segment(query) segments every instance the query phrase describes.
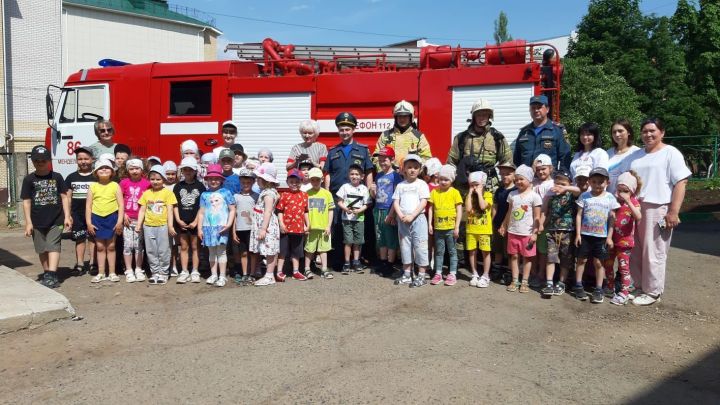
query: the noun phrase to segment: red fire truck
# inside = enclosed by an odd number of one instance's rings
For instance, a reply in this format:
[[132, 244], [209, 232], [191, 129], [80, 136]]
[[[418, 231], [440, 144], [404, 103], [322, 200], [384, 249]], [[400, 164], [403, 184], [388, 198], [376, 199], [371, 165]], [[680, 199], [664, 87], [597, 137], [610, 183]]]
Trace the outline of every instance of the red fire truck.
[[533, 95], [545, 94], [550, 97], [552, 118], [559, 121], [561, 65], [555, 49], [549, 44], [529, 44], [521, 40], [480, 48], [469, 48], [444, 46], [368, 48], [281, 45], [269, 38], [260, 43], [229, 45], [225, 50], [237, 52], [239, 60], [182, 63], [110, 64], [119, 66], [85, 69], [70, 75], [64, 86], [47, 95], [48, 128], [45, 141], [52, 152], [54, 169], [65, 175], [75, 170], [74, 149], [97, 141], [92, 126], [98, 118], [112, 119], [116, 129], [115, 142], [128, 144], [140, 156], [157, 155], [163, 159], [179, 160], [181, 141], [194, 138], [202, 150], [209, 151], [220, 142], [219, 127], [224, 120], [233, 119], [239, 127], [237, 140], [250, 155], [263, 146], [273, 150], [278, 168], [282, 168], [292, 145], [301, 141], [297, 126], [301, 120], [311, 118], [318, 121], [321, 132], [320, 140], [330, 146], [338, 142], [333, 118], [341, 111], [349, 111], [358, 117], [357, 140], [373, 148], [379, 134], [393, 125], [392, 106], [402, 98], [414, 104], [418, 126], [429, 138], [434, 155], [444, 161], [454, 135], [467, 127], [472, 103], [479, 98], [487, 98], [495, 108], [494, 124], [511, 141], [529, 120], [528, 99]]

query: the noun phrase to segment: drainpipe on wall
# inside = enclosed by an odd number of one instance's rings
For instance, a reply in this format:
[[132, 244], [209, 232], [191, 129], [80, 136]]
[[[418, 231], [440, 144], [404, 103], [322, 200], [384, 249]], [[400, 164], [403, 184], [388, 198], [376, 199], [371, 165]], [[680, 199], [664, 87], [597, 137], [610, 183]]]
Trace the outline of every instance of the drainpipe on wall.
[[199, 45], [198, 52], [198, 61], [204, 61], [204, 34], [208, 27], [204, 27], [203, 29], [198, 32]]

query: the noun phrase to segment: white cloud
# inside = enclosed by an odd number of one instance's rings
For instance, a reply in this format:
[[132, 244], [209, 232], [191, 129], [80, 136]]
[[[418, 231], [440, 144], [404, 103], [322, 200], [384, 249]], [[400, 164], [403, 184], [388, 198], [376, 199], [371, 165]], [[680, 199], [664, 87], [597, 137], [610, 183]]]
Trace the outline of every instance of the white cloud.
[[299, 11], [304, 10], [309, 8], [309, 5], [305, 4], [300, 5], [292, 6], [290, 9], [290, 11]]

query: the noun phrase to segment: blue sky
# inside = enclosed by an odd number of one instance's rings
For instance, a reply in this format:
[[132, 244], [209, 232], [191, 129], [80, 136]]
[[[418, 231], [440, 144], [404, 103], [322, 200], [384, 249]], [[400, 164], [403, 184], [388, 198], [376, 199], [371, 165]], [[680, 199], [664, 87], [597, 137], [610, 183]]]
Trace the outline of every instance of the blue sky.
[[[515, 38], [535, 40], [570, 34], [587, 10], [588, 1], [569, 0], [529, 1], [519, 0], [489, 1], [371, 0], [339, 1], [321, 0], [281, 0], [253, 1], [231, 0], [170, 0], [170, 4], [194, 8], [215, 18], [217, 27], [225, 33], [220, 42], [222, 49], [227, 42], [258, 42], [268, 36], [280, 42], [308, 45], [347, 45], [380, 46], [425, 36], [432, 43], [454, 45], [479, 46], [493, 42], [493, 23], [502, 9], [508, 16], [510, 34]], [[676, 8], [677, 0], [645, 0], [641, 2], [642, 12], [662, 15], [672, 15]], [[336, 31], [249, 20], [254, 19], [336, 29]]]

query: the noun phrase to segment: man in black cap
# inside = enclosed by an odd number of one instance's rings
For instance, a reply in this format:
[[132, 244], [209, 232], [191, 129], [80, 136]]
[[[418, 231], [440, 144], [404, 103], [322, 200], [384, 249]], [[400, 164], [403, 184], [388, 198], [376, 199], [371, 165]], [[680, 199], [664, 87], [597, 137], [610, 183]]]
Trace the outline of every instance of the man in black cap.
[[[330, 149], [324, 166], [325, 178], [325, 185], [335, 198], [337, 192], [344, 183], [348, 182], [348, 171], [351, 165], [359, 165], [365, 172], [365, 182], [368, 187], [373, 183], [372, 169], [373, 165], [367, 145], [357, 143], [353, 139], [354, 132], [357, 125], [357, 120], [354, 115], [348, 112], [339, 113], [335, 120], [341, 142]], [[341, 219], [341, 212], [336, 200], [332, 238], [333, 249], [331, 259], [332, 267], [342, 267], [343, 262], [342, 253], [343, 249]]]
[[565, 138], [565, 128], [561, 125], [552, 121], [548, 117], [549, 108], [547, 95], [531, 96], [529, 106], [532, 122], [521, 129], [516, 141], [513, 157], [514, 165], [519, 166], [523, 164], [531, 167], [539, 154], [546, 154], [551, 157], [554, 169], [568, 169], [572, 158], [570, 147]]

